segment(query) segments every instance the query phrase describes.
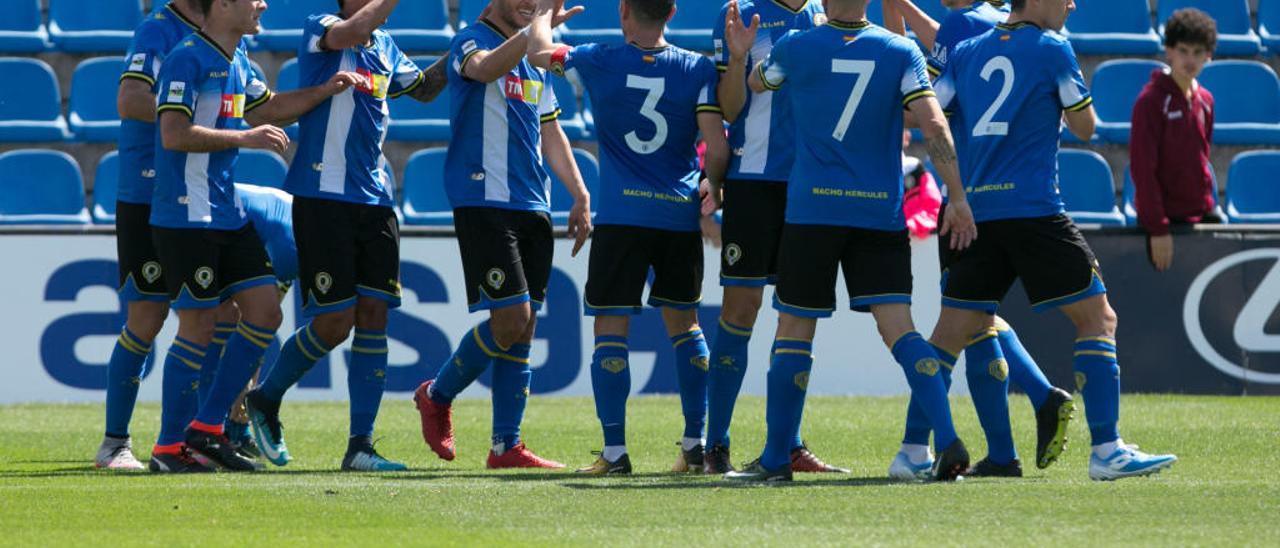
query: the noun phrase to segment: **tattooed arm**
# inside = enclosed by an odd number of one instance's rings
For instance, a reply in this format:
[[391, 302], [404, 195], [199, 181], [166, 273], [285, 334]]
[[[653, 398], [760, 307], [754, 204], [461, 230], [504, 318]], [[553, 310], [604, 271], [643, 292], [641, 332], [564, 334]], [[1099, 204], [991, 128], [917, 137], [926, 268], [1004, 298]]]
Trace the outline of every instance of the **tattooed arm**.
[[937, 100], [930, 95], [911, 102], [907, 107], [924, 134], [927, 150], [935, 168], [948, 190], [948, 202], [939, 234], [946, 235], [950, 234], [950, 247], [957, 250], [966, 248], [977, 236], [977, 231], [960, 176], [958, 158], [946, 119]]

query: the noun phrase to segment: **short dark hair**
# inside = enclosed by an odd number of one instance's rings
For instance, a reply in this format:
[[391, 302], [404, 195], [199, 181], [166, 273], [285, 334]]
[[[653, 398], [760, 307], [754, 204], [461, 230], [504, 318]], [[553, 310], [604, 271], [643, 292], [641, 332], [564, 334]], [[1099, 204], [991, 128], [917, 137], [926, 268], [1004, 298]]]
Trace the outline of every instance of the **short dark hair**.
[[206, 16], [211, 12], [212, 5], [215, 0], [199, 0], [200, 9], [202, 14]]
[[[626, 0], [637, 17], [643, 21], [651, 23], [664, 23], [667, 19], [675, 5], [675, 0]], [[711, 1], [709, 0], [689, 0], [692, 1]]]
[[1010, 0], [1011, 10], [1016, 12], [1021, 11], [1025, 8], [1026, 4], [1026, 0]]
[[1204, 46], [1210, 53], [1215, 49], [1217, 40], [1216, 21], [1206, 13], [1196, 8], [1183, 8], [1175, 11], [1166, 22], [1164, 45], [1170, 48], [1175, 47], [1179, 44], [1196, 45]]

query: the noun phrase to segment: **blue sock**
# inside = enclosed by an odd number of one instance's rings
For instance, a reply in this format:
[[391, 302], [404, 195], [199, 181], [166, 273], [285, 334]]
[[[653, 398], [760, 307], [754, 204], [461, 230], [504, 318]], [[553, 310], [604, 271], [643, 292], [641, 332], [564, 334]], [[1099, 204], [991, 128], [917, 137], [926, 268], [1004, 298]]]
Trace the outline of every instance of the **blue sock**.
[[105, 435], [116, 438], [127, 438], [130, 434], [129, 426], [136, 402], [137, 395], [147, 359], [152, 350], [152, 344], [144, 342], [126, 327], [122, 331], [116, 343], [107, 366], [107, 375], [108, 379], [106, 401]]
[[350, 436], [372, 436], [375, 422], [385, 388], [388, 357], [388, 342], [385, 330], [372, 330], [355, 328], [351, 348], [352, 352], [348, 370], [347, 382], [350, 401]]
[[[902, 443], [914, 445], [928, 445], [932, 429], [928, 418], [914, 393], [910, 397], [904, 436]], [[936, 354], [943, 362], [944, 366], [940, 372], [943, 378], [944, 385], [948, 392], [952, 384], [953, 369], [958, 357], [937, 346], [930, 343]]]
[[1001, 320], [997, 319], [996, 328], [1002, 353], [1008, 364], [1010, 381], [1021, 389], [1027, 395], [1035, 409], [1039, 409], [1047, 398], [1050, 391], [1053, 387], [1035, 361], [1023, 346], [1012, 328], [1006, 323]]
[[626, 404], [631, 388], [627, 340], [625, 336], [604, 335], [596, 337], [591, 367], [591, 376], [594, 399], [597, 414], [602, 426], [605, 446], [616, 446], [625, 445], [625, 426]]
[[299, 329], [287, 340], [282, 344], [280, 353], [270, 371], [260, 378], [259, 385], [260, 392], [268, 399], [274, 401], [281, 401], [288, 389], [295, 385], [321, 359], [328, 354], [331, 350], [315, 332], [312, 323], [308, 323]]
[[479, 324], [465, 335], [450, 360], [441, 366], [436, 375], [434, 382], [428, 395], [435, 402], [444, 405], [450, 405], [455, 397], [470, 385], [492, 364], [500, 349], [492, 335], [489, 320]]
[[1119, 439], [1118, 429], [1120, 394], [1120, 372], [1117, 360], [1115, 340], [1108, 337], [1088, 337], [1075, 340], [1073, 366], [1078, 389], [1083, 397], [1087, 422], [1089, 427], [1093, 446], [1114, 441]]
[[202, 364], [198, 394], [198, 405], [202, 405], [207, 398], [213, 384], [224, 347], [229, 337], [235, 331], [236, 323], [218, 323], [215, 327], [215, 331], [207, 350]]
[[941, 449], [948, 448], [958, 437], [954, 429], [947, 397], [947, 386], [939, 372], [947, 368], [946, 363], [940, 359], [932, 346], [918, 333], [913, 331], [899, 338], [894, 344], [891, 350], [895, 359], [902, 367], [912, 390], [913, 395], [927, 417], [934, 432], [936, 446]]
[[274, 338], [274, 334], [269, 330], [241, 321], [237, 326], [236, 332], [228, 339], [212, 388], [206, 400], [197, 413], [194, 425], [208, 431], [220, 431], [228, 415], [229, 408], [253, 376], [265, 352]]
[[1001, 352], [996, 329], [991, 329], [972, 340], [965, 349], [966, 363], [966, 376], [975, 409], [988, 444], [988, 459], [997, 464], [1011, 464], [1017, 457], [1011, 430], [1008, 402], [1008, 365]]
[[185, 430], [188, 424], [196, 413], [197, 393], [202, 360], [206, 354], [207, 348], [176, 336], [170, 348], [163, 367], [161, 428], [157, 441], [157, 446], [168, 446], [182, 443], [185, 439]]
[[775, 341], [767, 377], [766, 421], [767, 428], [766, 443], [760, 462], [766, 469], [775, 470], [791, 464], [790, 456], [802, 412], [813, 360], [811, 341], [779, 338]]
[[502, 444], [504, 451], [513, 447], [520, 442], [520, 429], [529, 395], [532, 374], [529, 358], [531, 348], [530, 344], [514, 344], [508, 351], [499, 355], [493, 362], [492, 397], [492, 440], [494, 445]]
[[730, 446], [730, 426], [734, 409], [748, 365], [748, 348], [752, 330], [732, 325], [721, 318], [709, 359], [709, 371], [707, 377], [708, 409], [707, 436], [707, 447], [718, 445]]
[[707, 389], [709, 362], [709, 351], [702, 330], [696, 327], [685, 333], [670, 338], [675, 352], [675, 365], [685, 426], [683, 437], [702, 439], [707, 410]]

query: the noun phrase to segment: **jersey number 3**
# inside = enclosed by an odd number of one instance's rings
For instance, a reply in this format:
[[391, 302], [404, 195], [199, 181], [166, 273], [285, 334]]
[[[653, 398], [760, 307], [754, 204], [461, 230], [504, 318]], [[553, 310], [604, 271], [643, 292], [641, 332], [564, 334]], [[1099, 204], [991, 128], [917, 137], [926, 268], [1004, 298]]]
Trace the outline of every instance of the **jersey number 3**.
[[665, 91], [665, 80], [661, 78], [652, 78], [633, 75], [628, 75], [626, 84], [627, 88], [645, 90], [647, 94], [640, 110], [640, 115], [652, 122], [655, 127], [654, 136], [648, 140], [642, 140], [634, 130], [625, 135], [625, 141], [629, 148], [638, 154], [647, 155], [655, 152], [665, 144], [669, 133], [667, 120], [657, 111], [657, 107]]
[[854, 74], [856, 79], [845, 106], [833, 132], [832, 137], [838, 141], [843, 141], [858, 107], [863, 98], [875, 68], [875, 61], [836, 59], [832, 59], [832, 72], [842, 74]]
[[1013, 87], [1015, 75], [1014, 68], [1010, 59], [1004, 56], [997, 56], [989, 60], [983, 68], [980, 74], [984, 81], [990, 81], [995, 72], [1002, 73], [1003, 80], [1001, 90], [993, 103], [978, 121], [974, 128], [972, 133], [974, 137], [991, 136], [1007, 136], [1009, 130], [1007, 122], [992, 122], [993, 118], [1009, 97]]

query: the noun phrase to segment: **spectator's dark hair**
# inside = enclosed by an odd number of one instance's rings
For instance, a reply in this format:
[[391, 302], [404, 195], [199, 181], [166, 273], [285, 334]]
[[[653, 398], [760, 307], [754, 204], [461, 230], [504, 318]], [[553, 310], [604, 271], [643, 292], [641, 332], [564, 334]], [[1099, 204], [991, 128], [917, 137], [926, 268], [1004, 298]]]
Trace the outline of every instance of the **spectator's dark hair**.
[[1216, 21], [1206, 13], [1196, 8], [1184, 8], [1174, 12], [1166, 22], [1164, 45], [1170, 48], [1175, 47], [1179, 44], [1196, 45], [1204, 46], [1209, 52], [1213, 52], [1216, 46], [1217, 38]]
[[[675, 6], [675, 0], [626, 0], [632, 10], [641, 21], [652, 23], [662, 23], [666, 21], [672, 10]], [[709, 0], [690, 0], [693, 1], [711, 1]]]

